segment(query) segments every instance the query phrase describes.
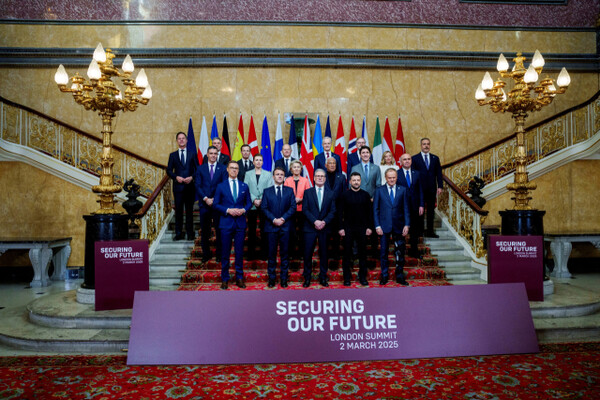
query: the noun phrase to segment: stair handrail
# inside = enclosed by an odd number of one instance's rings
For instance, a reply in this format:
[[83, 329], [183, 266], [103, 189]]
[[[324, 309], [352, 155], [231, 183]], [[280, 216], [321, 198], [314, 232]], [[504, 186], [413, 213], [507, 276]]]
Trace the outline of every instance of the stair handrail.
[[[529, 165], [559, 150], [572, 146], [590, 138], [598, 131], [600, 112], [600, 90], [589, 99], [582, 103], [532, 125], [525, 130], [525, 140]], [[445, 164], [442, 167], [444, 172], [454, 184], [464, 191], [468, 190], [468, 184], [474, 175], [482, 178], [487, 185], [515, 171], [514, 156], [516, 137], [516, 132], [510, 135], [461, 158]]]
[[[29, 107], [19, 104], [0, 96], [0, 116], [3, 128], [0, 132], [0, 139], [35, 150], [85, 172], [96, 176], [100, 175], [99, 155], [102, 151], [102, 140], [96, 136], [51, 117]], [[166, 224], [172, 211], [172, 200], [171, 185], [167, 185], [169, 178], [165, 173], [166, 166], [147, 159], [113, 144], [114, 169], [115, 181], [121, 184], [132, 178], [140, 187], [141, 196], [147, 199], [139, 213], [136, 222], [140, 227], [141, 238], [146, 239], [152, 244]]]
[[442, 189], [442, 193], [438, 196], [438, 203], [437, 207], [438, 211], [445, 217], [452, 228], [469, 246], [472, 253], [476, 258], [481, 258], [485, 256], [486, 252], [484, 248], [483, 237], [481, 227], [489, 212], [480, 208], [476, 203], [457, 186], [445, 175], [443, 175], [444, 184]]
[[[99, 163], [100, 157], [92, 157], [101, 153], [102, 145], [102, 139], [84, 131], [31, 108], [17, 103], [0, 96], [0, 102], [3, 112], [2, 118], [6, 121], [6, 129], [0, 133], [0, 138], [12, 143], [32, 148], [90, 174], [100, 176], [101, 167]], [[163, 176], [166, 166], [138, 155], [117, 145], [112, 145], [115, 162], [115, 181], [122, 184], [127, 180], [133, 178], [140, 187], [140, 192], [142, 196], [147, 198], [155, 189]], [[81, 154], [79, 147], [86, 147], [86, 154]], [[14, 126], [9, 126], [11, 117], [15, 119]]]

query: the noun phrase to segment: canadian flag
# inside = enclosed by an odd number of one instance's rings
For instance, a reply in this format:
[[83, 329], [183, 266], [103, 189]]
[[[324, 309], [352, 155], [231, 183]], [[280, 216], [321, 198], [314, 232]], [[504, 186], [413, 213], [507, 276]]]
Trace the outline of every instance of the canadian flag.
[[344, 174], [347, 174], [347, 155], [346, 151], [345, 138], [341, 115], [340, 114], [338, 125], [334, 152], [340, 157], [341, 164], [341, 168]]

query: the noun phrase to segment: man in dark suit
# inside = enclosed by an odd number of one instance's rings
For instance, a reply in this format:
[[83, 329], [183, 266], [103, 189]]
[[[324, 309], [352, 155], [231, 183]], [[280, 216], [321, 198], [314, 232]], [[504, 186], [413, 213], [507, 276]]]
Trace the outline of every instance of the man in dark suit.
[[286, 178], [292, 175], [290, 168], [292, 161], [297, 160], [291, 156], [292, 150], [291, 146], [288, 144], [284, 144], [282, 148], [282, 152], [283, 158], [279, 159], [275, 161], [275, 167], [282, 167], [286, 171], [285, 176]]
[[[230, 157], [227, 155], [221, 153], [222, 144], [222, 140], [217, 137], [212, 139], [212, 146], [214, 146], [217, 150], [217, 163], [226, 166], [229, 161], [230, 161]], [[203, 159], [204, 164], [207, 160], [207, 155], [205, 155]]]
[[350, 286], [352, 278], [351, 270], [353, 265], [353, 245], [356, 241], [358, 251], [359, 265], [358, 279], [361, 285], [368, 286], [367, 275], [366, 242], [366, 237], [372, 235], [373, 218], [371, 198], [368, 193], [360, 188], [361, 184], [361, 175], [357, 172], [353, 172], [350, 177], [350, 189], [342, 193], [337, 203], [338, 217], [339, 235], [343, 237], [344, 247], [343, 272], [344, 286]]
[[[347, 187], [345, 174], [337, 171], [337, 160], [333, 157], [329, 157], [326, 162], [326, 181], [325, 186], [332, 190], [336, 203], [336, 209], [337, 207], [337, 202], [342, 193], [346, 190]], [[340, 237], [338, 233], [338, 219], [336, 215], [329, 238], [330, 246], [331, 250], [330, 257], [335, 260], [339, 260], [340, 256]], [[337, 265], [333, 268], [331, 269], [337, 269]]]
[[411, 168], [412, 162], [412, 158], [410, 154], [406, 153], [401, 156], [400, 160], [402, 167], [398, 172], [398, 179], [397, 184], [406, 188], [409, 198], [410, 218], [413, 222], [409, 230], [410, 248], [408, 255], [414, 258], [421, 258], [418, 248], [419, 237], [423, 234], [419, 223], [417, 223], [424, 212], [424, 198], [420, 173]]
[[[363, 137], [359, 137], [356, 141], [357, 147], [357, 151], [348, 155], [347, 160], [347, 168], [348, 174], [352, 174], [351, 173], [353, 167], [361, 162], [360, 155], [360, 149], [364, 146], [366, 145], [366, 141]], [[370, 158], [370, 162], [373, 162], [372, 155]]]
[[265, 216], [265, 226], [264, 230], [268, 237], [268, 287], [274, 287], [276, 278], [276, 267], [277, 249], [279, 244], [281, 265], [280, 280], [282, 289], [288, 287], [288, 277], [289, 261], [288, 248], [292, 217], [296, 210], [296, 203], [293, 189], [283, 185], [285, 178], [285, 170], [281, 167], [275, 167], [273, 174], [273, 179], [274, 185], [269, 187], [264, 190], [261, 204], [261, 208]]
[[405, 237], [408, 233], [410, 224], [410, 217], [408, 195], [404, 187], [396, 185], [397, 179], [397, 173], [392, 167], [385, 172], [386, 184], [381, 186], [376, 189], [373, 204], [373, 211], [375, 228], [377, 233], [380, 237], [380, 260], [382, 273], [380, 283], [381, 286], [387, 284], [389, 277], [389, 262], [388, 257], [389, 243], [390, 235], [393, 240], [395, 249], [395, 260], [396, 264], [395, 277], [397, 283], [407, 286], [403, 271], [404, 264], [405, 242]]
[[[218, 150], [214, 146], [210, 146], [207, 150], [206, 161], [196, 169], [195, 179], [196, 193], [199, 200], [199, 205], [201, 224], [201, 235], [202, 257], [203, 261], [205, 262], [212, 258], [210, 248], [209, 240], [211, 236], [211, 228], [214, 227], [219, 238], [219, 214], [214, 207], [214, 199], [217, 187], [227, 176], [226, 167], [217, 163]], [[216, 252], [216, 257], [218, 261], [221, 257], [221, 241], [217, 239]]]
[[174, 240], [180, 240], [184, 239], [183, 228], [183, 214], [185, 207], [186, 221], [186, 233], [189, 240], [193, 240], [195, 236], [193, 225], [193, 205], [195, 201], [195, 195], [193, 179], [198, 164], [197, 153], [187, 151], [187, 137], [184, 132], [179, 132], [175, 135], [178, 146], [178, 150], [170, 154], [167, 169], [167, 173], [173, 181], [173, 191], [175, 202], [175, 230], [176, 234]]
[[244, 144], [241, 148], [242, 159], [238, 160], [239, 170], [238, 179], [244, 183], [246, 172], [254, 169], [254, 165], [250, 157], [251, 153], [251, 149], [248, 144]]
[[328, 260], [327, 247], [327, 237], [331, 230], [331, 226], [336, 214], [335, 197], [332, 191], [325, 186], [326, 172], [321, 169], [317, 169], [314, 174], [315, 186], [305, 191], [304, 195], [302, 211], [305, 217], [305, 221], [303, 230], [304, 234], [304, 280], [303, 287], [308, 288], [311, 282], [312, 266], [312, 256], [318, 238], [319, 248], [319, 268], [320, 266], [319, 280], [320, 284], [325, 287], [329, 286], [327, 279]]
[[[419, 172], [422, 179], [424, 199], [426, 209], [427, 223], [427, 228], [425, 232], [425, 236], [430, 237], [440, 237], [434, 231], [433, 225], [435, 209], [437, 197], [442, 192], [443, 184], [441, 165], [439, 157], [430, 153], [430, 140], [424, 137], [421, 141], [421, 153], [413, 156], [413, 168]], [[422, 216], [419, 223], [423, 228], [424, 222]]]
[[251, 207], [250, 193], [247, 185], [237, 179], [239, 167], [236, 161], [230, 161], [227, 166], [228, 178], [221, 182], [217, 187], [214, 199], [214, 206], [221, 215], [219, 223], [220, 233], [218, 240], [222, 242], [221, 265], [221, 276], [222, 282], [221, 289], [227, 289], [230, 276], [229, 272], [232, 241], [234, 241], [235, 269], [236, 285], [240, 288], [245, 288], [243, 272], [243, 256], [245, 232], [247, 224], [246, 217], [246, 213]]
[[314, 170], [321, 169], [326, 170], [326, 161], [331, 157], [335, 158], [336, 162], [336, 171], [341, 174], [342, 173], [340, 156], [336, 154], [331, 151], [332, 143], [332, 139], [329, 137], [324, 137], [322, 143], [324, 151], [316, 156], [314, 162]]

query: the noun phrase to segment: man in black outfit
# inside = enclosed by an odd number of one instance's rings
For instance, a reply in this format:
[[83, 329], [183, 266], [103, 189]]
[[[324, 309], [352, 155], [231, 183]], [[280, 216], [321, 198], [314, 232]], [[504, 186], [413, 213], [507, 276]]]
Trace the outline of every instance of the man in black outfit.
[[359, 268], [358, 279], [361, 285], [368, 286], [367, 275], [366, 246], [366, 236], [370, 236], [373, 232], [370, 228], [373, 224], [372, 202], [369, 193], [360, 188], [361, 182], [361, 175], [357, 172], [353, 172], [350, 177], [350, 190], [344, 191], [340, 196], [338, 200], [338, 218], [339, 234], [344, 240], [343, 277], [345, 286], [350, 286], [352, 278], [351, 270], [353, 265], [353, 244], [356, 240], [359, 260]]
[[176, 234], [174, 240], [180, 240], [184, 239], [183, 228], [183, 215], [185, 207], [186, 221], [186, 232], [189, 240], [193, 240], [195, 236], [193, 225], [193, 205], [195, 201], [195, 188], [193, 182], [193, 177], [198, 165], [197, 153], [187, 151], [187, 136], [182, 132], [177, 132], [176, 137], [178, 146], [178, 150], [170, 154], [167, 169], [167, 173], [173, 180], [173, 191], [175, 202], [175, 230]]
[[[439, 157], [430, 153], [430, 139], [426, 138], [421, 138], [421, 153], [413, 156], [413, 168], [419, 172], [421, 176], [423, 187], [424, 200], [426, 209], [427, 223], [427, 228], [424, 232], [426, 237], [440, 237], [434, 231], [433, 225], [437, 196], [442, 193], [443, 183], [441, 165]], [[424, 223], [422, 215], [419, 224], [423, 227]]]

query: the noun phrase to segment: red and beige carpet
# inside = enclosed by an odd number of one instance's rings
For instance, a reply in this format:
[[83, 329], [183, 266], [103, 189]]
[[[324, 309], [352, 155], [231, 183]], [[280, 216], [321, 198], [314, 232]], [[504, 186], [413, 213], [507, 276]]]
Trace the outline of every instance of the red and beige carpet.
[[305, 364], [150, 366], [126, 366], [126, 356], [80, 356], [0, 357], [0, 399], [98, 399], [292, 399], [297, 398], [320, 399], [460, 399], [476, 400], [515, 399], [582, 399], [591, 400], [600, 398], [600, 343], [542, 345], [540, 354], [533, 354], [385, 361]]

